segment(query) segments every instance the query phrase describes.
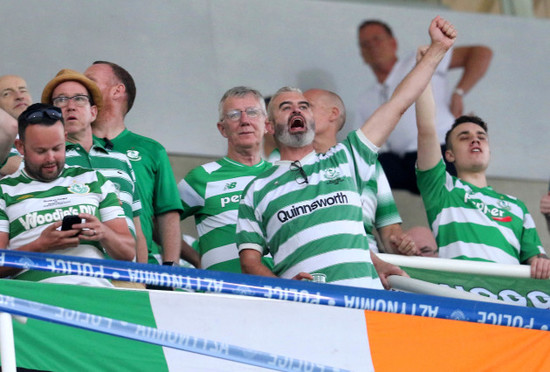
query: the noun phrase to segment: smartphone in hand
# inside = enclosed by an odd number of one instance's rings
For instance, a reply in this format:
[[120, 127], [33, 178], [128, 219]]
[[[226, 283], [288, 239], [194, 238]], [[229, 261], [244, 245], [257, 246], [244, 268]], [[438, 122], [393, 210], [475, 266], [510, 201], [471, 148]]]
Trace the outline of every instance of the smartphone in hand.
[[66, 230], [71, 230], [73, 225], [82, 223], [82, 219], [79, 216], [75, 215], [68, 215], [63, 217], [62, 223], [61, 230], [65, 231]]

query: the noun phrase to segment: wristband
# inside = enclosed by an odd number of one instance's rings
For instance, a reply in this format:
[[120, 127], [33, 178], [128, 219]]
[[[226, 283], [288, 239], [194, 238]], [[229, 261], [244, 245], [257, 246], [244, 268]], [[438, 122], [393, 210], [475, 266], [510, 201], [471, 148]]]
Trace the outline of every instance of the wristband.
[[465, 91], [461, 88], [456, 88], [453, 93], [459, 95], [459, 96], [463, 96], [465, 95]]
[[179, 264], [173, 261], [165, 261], [161, 264], [164, 266], [180, 267], [179, 266]]

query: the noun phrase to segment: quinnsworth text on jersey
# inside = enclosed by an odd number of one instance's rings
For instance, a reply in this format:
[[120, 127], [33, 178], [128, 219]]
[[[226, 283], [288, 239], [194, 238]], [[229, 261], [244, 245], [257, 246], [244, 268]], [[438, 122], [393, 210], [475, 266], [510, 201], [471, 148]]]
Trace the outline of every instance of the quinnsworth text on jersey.
[[315, 200], [311, 202], [307, 202], [301, 205], [293, 205], [289, 208], [281, 210], [277, 213], [277, 217], [281, 223], [283, 223], [293, 218], [310, 213], [314, 211], [318, 208], [341, 204], [349, 204], [348, 197], [344, 193], [340, 192], [335, 195], [329, 196]]

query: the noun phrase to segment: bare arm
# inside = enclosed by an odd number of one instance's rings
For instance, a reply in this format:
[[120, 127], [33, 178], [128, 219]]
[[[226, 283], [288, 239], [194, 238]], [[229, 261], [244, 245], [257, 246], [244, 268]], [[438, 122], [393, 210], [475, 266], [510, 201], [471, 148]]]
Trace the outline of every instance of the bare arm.
[[159, 234], [163, 250], [162, 254], [163, 258], [163, 262], [179, 262], [181, 247], [181, 236], [180, 217], [178, 211], [171, 211], [157, 216], [159, 229]]
[[21, 164], [22, 160], [22, 156], [11, 156], [13, 157], [9, 157], [5, 165], [1, 168], [0, 169], [0, 176], [3, 176], [15, 173], [19, 168]]
[[[456, 87], [466, 93], [470, 91], [485, 74], [490, 64], [493, 54], [490, 48], [483, 46], [466, 46], [454, 48], [449, 68], [463, 68], [463, 73]], [[455, 91], [451, 98], [450, 109], [454, 116], [457, 117], [463, 114], [463, 96]]]
[[254, 249], [244, 249], [239, 252], [239, 256], [241, 265], [241, 269], [243, 273], [248, 274], [264, 276], [273, 277], [277, 277], [271, 270], [264, 265], [261, 260], [262, 254]]
[[540, 210], [541, 212], [544, 216], [546, 220], [548, 230], [550, 231], [550, 192], [549, 192], [541, 198], [540, 205]]
[[[254, 249], [244, 249], [239, 252], [239, 254], [241, 265], [241, 269], [243, 273], [248, 274], [264, 276], [271, 277], [277, 277], [271, 270], [264, 265], [261, 260], [262, 254], [258, 251]], [[309, 273], [301, 272], [295, 276], [291, 279], [300, 280], [304, 279], [313, 280], [313, 277]]]
[[432, 41], [424, 56], [415, 67], [404, 79], [397, 87], [389, 101], [379, 107], [369, 119], [365, 123], [361, 129], [366, 136], [374, 145], [379, 146], [383, 144], [398, 122], [402, 115], [412, 104], [424, 90], [436, 69], [437, 66], [456, 39], [456, 32], [454, 28], [450, 23], [437, 16], [432, 22], [429, 29], [430, 36]]
[[376, 254], [371, 251], [370, 252], [371, 259], [373, 263], [383, 285], [385, 289], [390, 289], [391, 287], [389, 284], [387, 277], [391, 275], [398, 275], [402, 276], [409, 277], [409, 275], [399, 267], [384, 261], [377, 257]]
[[18, 128], [17, 121], [5, 111], [2, 109], [0, 109], [0, 163], [4, 161], [9, 154], [17, 134]]
[[181, 252], [180, 257], [190, 263], [196, 268], [200, 268], [200, 258], [198, 252], [182, 239], [181, 240]]
[[140, 218], [137, 216], [133, 218], [136, 234], [136, 262], [141, 263], [148, 263], [148, 249], [145, 236], [144, 236], [141, 225]]
[[437, 134], [435, 120], [435, 104], [430, 83], [418, 99], [415, 106], [416, 110], [416, 116], [418, 132], [417, 166], [419, 170], [425, 170], [432, 169], [441, 159], [441, 147]]

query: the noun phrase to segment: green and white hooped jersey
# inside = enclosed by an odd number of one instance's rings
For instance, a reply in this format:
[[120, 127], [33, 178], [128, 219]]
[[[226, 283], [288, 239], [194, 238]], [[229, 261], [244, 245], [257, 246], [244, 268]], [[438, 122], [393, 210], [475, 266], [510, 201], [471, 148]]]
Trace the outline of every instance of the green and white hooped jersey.
[[[37, 239], [45, 228], [54, 222], [59, 221], [66, 215], [72, 215], [82, 213], [88, 213], [96, 216], [104, 222], [117, 218], [124, 218], [124, 214], [119, 202], [114, 185], [103, 177], [99, 172], [86, 168], [65, 166], [59, 177], [51, 182], [39, 182], [27, 176], [23, 169], [0, 180], [0, 231], [9, 233], [9, 242], [8, 249], [14, 249], [27, 244]], [[97, 241], [83, 241], [80, 245], [74, 248], [50, 251], [54, 254], [58, 254], [99, 259], [104, 258], [104, 250]]]
[[[373, 234], [373, 228], [378, 229], [389, 225], [402, 223], [402, 220], [397, 209], [389, 183], [380, 162], [376, 160], [375, 171], [372, 178], [365, 183], [366, 186], [361, 190], [361, 197], [363, 212], [364, 223], [369, 243], [369, 248], [373, 251], [377, 253], [379, 252], [378, 244]], [[276, 149], [269, 155], [268, 160], [273, 163], [280, 160], [280, 154], [278, 149]]]
[[135, 236], [135, 227], [133, 218], [139, 216], [141, 212], [141, 203], [139, 199], [135, 176], [133, 169], [126, 155], [116, 151], [107, 151], [96, 139], [88, 154], [81, 145], [68, 142], [66, 148], [66, 161], [67, 165], [84, 167], [97, 170], [115, 185], [117, 193], [122, 205], [130, 231]]
[[[155, 228], [154, 223], [156, 217], [165, 213], [174, 211], [181, 214], [182, 208], [176, 182], [167, 152], [161, 144], [150, 138], [132, 132], [125, 128], [118, 136], [110, 141], [113, 146], [113, 150], [126, 154], [135, 173], [137, 187], [142, 207], [140, 217], [141, 227], [146, 240], [149, 253], [148, 262], [152, 263], [161, 264], [162, 247], [157, 244], [153, 238]], [[105, 140], [94, 137], [95, 141], [105, 145]]]
[[378, 229], [390, 225], [402, 223], [388, 180], [379, 161], [376, 160], [374, 176], [366, 182], [366, 187], [361, 189], [361, 199], [363, 210], [363, 216], [365, 228], [369, 241], [369, 246], [372, 251], [378, 253], [379, 249], [373, 233], [374, 228]]
[[[194, 215], [199, 238], [199, 253], [201, 257], [201, 268], [205, 269], [241, 273], [238, 251], [235, 241], [237, 214], [242, 191], [256, 176], [271, 167], [270, 163], [264, 160], [253, 166], [244, 165], [226, 157], [203, 165], [194, 169], [179, 183], [178, 187], [184, 208], [182, 219]], [[268, 261], [268, 265], [273, 265]]]
[[274, 274], [284, 278], [291, 278], [300, 272], [319, 272], [327, 275], [327, 281], [336, 284], [372, 288], [383, 288], [371, 260], [368, 242], [364, 226], [360, 191], [374, 175], [378, 149], [359, 130], [349, 134], [346, 140], [324, 154], [311, 153], [299, 161], [307, 177], [307, 183], [299, 170], [291, 166], [291, 161], [280, 161], [273, 167], [256, 178], [244, 191], [240, 206], [237, 227], [237, 243], [239, 250], [255, 249], [261, 252], [271, 252], [274, 260]]
[[524, 203], [514, 197], [496, 192], [490, 187], [480, 188], [447, 173], [442, 159], [433, 169], [422, 171], [416, 170], [418, 184], [425, 206], [429, 222], [439, 247], [439, 256], [445, 258], [485, 261], [507, 264], [519, 264], [536, 255], [544, 252], [533, 220]]

